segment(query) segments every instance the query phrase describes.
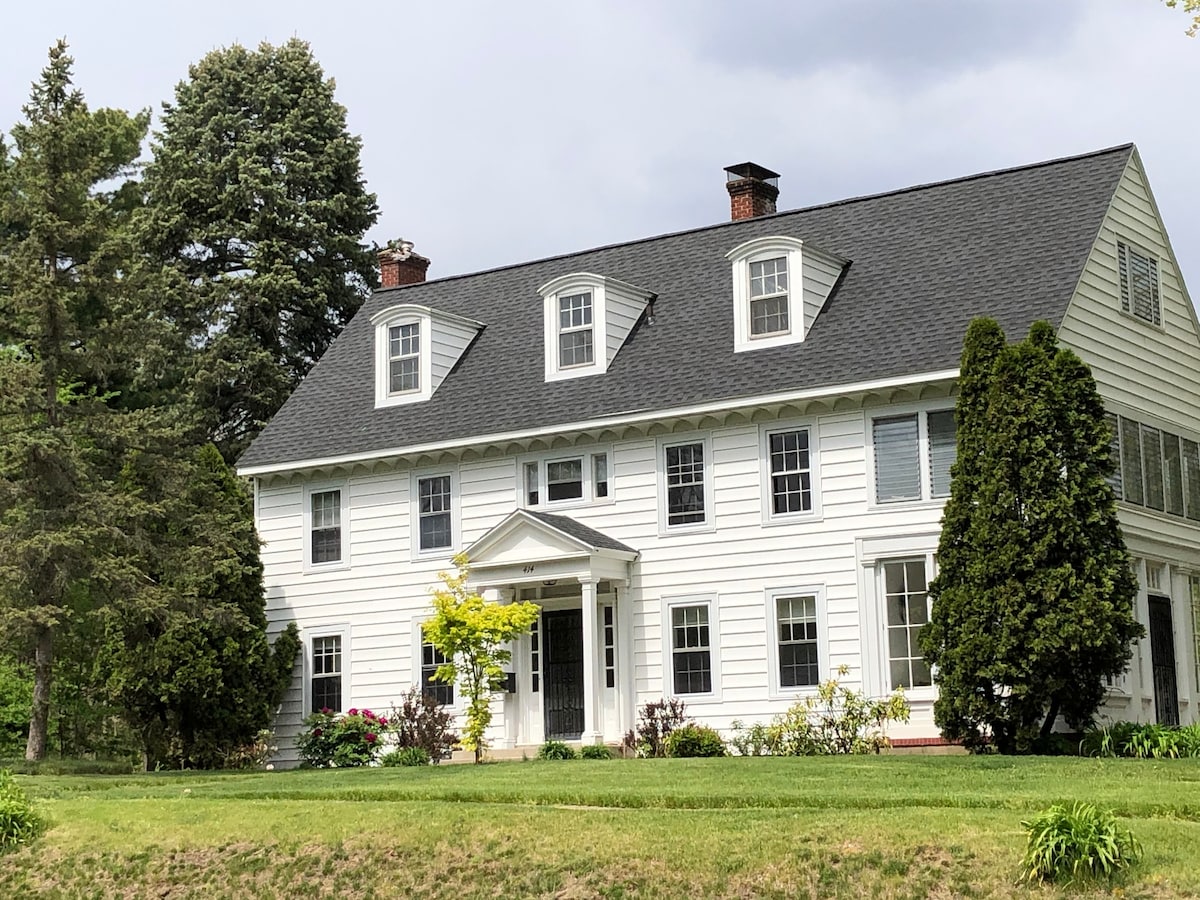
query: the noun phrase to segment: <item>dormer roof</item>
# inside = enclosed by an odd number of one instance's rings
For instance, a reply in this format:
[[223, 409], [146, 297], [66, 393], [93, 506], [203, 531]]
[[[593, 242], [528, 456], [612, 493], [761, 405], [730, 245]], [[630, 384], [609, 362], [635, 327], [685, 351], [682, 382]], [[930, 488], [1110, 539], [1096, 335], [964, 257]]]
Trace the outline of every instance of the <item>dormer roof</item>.
[[[406, 448], [670, 409], [789, 391], [956, 370], [967, 325], [974, 316], [990, 314], [1008, 334], [1021, 334], [1038, 318], [1060, 323], [1133, 148], [1127, 145], [1090, 154], [625, 243], [507, 267], [375, 292], [239, 462], [244, 473], [284, 470], [293, 463], [402, 451]], [[800, 343], [736, 353], [731, 312], [732, 280], [727, 253], [747, 241], [772, 234], [794, 237], [848, 263]], [[548, 382], [537, 349], [543, 342], [544, 303], [538, 289], [559, 277], [578, 272], [593, 273], [650, 291], [656, 298], [631, 329], [603, 375]], [[487, 324], [427, 402], [376, 410], [372, 316], [403, 301]]]

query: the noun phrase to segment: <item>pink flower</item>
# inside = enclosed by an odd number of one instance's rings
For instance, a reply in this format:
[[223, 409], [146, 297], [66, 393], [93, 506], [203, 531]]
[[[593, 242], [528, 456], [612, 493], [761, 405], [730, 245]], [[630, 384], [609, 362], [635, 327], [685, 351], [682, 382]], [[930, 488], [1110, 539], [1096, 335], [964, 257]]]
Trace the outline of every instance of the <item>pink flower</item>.
[[377, 740], [377, 736], [371, 732], [367, 732], [364, 736], [365, 741], [368, 743], [373, 743]]
[[321, 707], [320, 713], [324, 715], [329, 715], [333, 711], [327, 707]]
[[389, 723], [385, 716], [380, 716], [377, 720], [381, 726], [385, 726]]
[[358, 714], [357, 708], [351, 708], [347, 711], [347, 715], [354, 716]]
[[320, 737], [322, 734], [322, 729], [318, 728], [314, 728], [312, 734], [313, 737]]
[[365, 717], [364, 718], [373, 720], [376, 716], [368, 709], [364, 709], [361, 714]]

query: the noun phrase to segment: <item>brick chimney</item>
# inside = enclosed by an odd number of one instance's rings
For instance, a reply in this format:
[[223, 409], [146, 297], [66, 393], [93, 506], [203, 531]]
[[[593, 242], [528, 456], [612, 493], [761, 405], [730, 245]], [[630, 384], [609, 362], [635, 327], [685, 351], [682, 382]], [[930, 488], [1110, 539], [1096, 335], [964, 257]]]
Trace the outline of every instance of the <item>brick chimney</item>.
[[381, 275], [381, 288], [387, 288], [421, 283], [426, 280], [426, 273], [431, 260], [413, 252], [413, 242], [400, 239], [391, 242], [378, 253]]
[[777, 173], [751, 162], [726, 167], [727, 179], [727, 187], [731, 203], [731, 220], [736, 221], [776, 213], [776, 200], [779, 193]]

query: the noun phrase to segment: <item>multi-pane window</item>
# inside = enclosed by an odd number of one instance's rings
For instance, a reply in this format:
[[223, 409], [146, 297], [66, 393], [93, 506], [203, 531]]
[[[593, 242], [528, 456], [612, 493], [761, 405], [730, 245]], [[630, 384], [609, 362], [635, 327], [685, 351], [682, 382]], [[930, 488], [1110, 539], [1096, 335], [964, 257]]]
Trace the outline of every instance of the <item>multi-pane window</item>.
[[704, 523], [706, 519], [704, 445], [700, 442], [665, 446], [667, 521], [667, 526], [674, 526]]
[[929, 621], [929, 601], [927, 589], [926, 559], [918, 559], [889, 561], [881, 563], [886, 613], [886, 634], [890, 685], [891, 689], [900, 688], [928, 687], [932, 684], [931, 671], [918, 645], [919, 634]]
[[871, 421], [875, 475], [875, 500], [880, 503], [908, 501], [948, 497], [950, 492], [950, 472], [956, 456], [956, 429], [953, 409], [875, 418]]
[[1117, 242], [1121, 305], [1122, 310], [1155, 325], [1161, 325], [1161, 309], [1158, 266], [1155, 259], [1122, 242]]
[[342, 640], [338, 635], [312, 638], [312, 670], [310, 679], [311, 701], [311, 711], [316, 712], [326, 709], [336, 712], [342, 709]]
[[451, 480], [449, 474], [418, 479], [418, 490], [419, 549], [423, 551], [446, 548], [452, 546]]
[[817, 627], [817, 601], [814, 595], [778, 597], [776, 601], [778, 636], [779, 682], [781, 689], [816, 685], [819, 681], [819, 661]]
[[389, 344], [389, 392], [393, 394], [420, 390], [420, 323], [391, 326], [388, 330]]
[[547, 499], [551, 502], [583, 498], [584, 489], [583, 468], [583, 458], [573, 458], [565, 460], [551, 461], [546, 463], [547, 485]]
[[439, 667], [447, 663], [447, 659], [441, 651], [430, 643], [422, 643], [421, 686], [423, 694], [433, 697], [440, 705], [452, 705], [454, 701], [454, 683], [435, 680]]
[[616, 645], [614, 607], [606, 604], [603, 608], [603, 629], [604, 651], [605, 683], [607, 688], [614, 688], [616, 679], [615, 647]]
[[749, 263], [750, 283], [750, 335], [754, 337], [784, 333], [789, 330], [789, 309], [787, 257], [780, 257]]
[[525, 506], [537, 506], [542, 504], [600, 500], [610, 497], [610, 484], [607, 452], [598, 452], [563, 458], [524, 462], [523, 467], [523, 501]]
[[813, 508], [812, 475], [808, 428], [768, 433], [768, 452], [770, 473], [771, 515], [810, 512]]
[[1117, 497], [1131, 504], [1194, 520], [1200, 522], [1200, 443], [1156, 427], [1147, 426], [1125, 416], [1106, 414], [1111, 431], [1110, 455], [1117, 471], [1108, 479]]
[[594, 359], [593, 334], [593, 304], [591, 291], [558, 297], [559, 315], [558, 339], [559, 343], [559, 367], [563, 368], [591, 364]]
[[674, 606], [671, 611], [673, 689], [675, 694], [708, 693], [712, 691], [711, 647], [710, 639], [709, 612], [708, 605]]
[[341, 489], [336, 489], [310, 493], [310, 561], [312, 565], [336, 563], [342, 561]]

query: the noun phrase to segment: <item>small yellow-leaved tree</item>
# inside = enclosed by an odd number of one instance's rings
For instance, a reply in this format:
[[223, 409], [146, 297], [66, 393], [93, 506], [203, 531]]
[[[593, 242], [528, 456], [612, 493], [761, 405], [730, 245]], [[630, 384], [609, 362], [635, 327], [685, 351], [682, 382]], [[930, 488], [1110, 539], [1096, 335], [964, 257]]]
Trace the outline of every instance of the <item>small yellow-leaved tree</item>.
[[510, 661], [511, 653], [504, 645], [530, 630], [540, 613], [539, 606], [528, 602], [501, 604], [489, 602], [468, 587], [468, 561], [465, 554], [458, 554], [453, 561], [457, 571], [438, 573], [443, 585], [431, 589], [435, 616], [422, 624], [424, 639], [440, 651], [447, 660], [433, 676], [435, 680], [460, 684], [468, 700], [466, 724], [461, 744], [474, 752], [476, 763], [480, 762], [486, 746], [485, 733], [492, 716], [490, 702], [492, 694], [503, 685], [504, 665]]

